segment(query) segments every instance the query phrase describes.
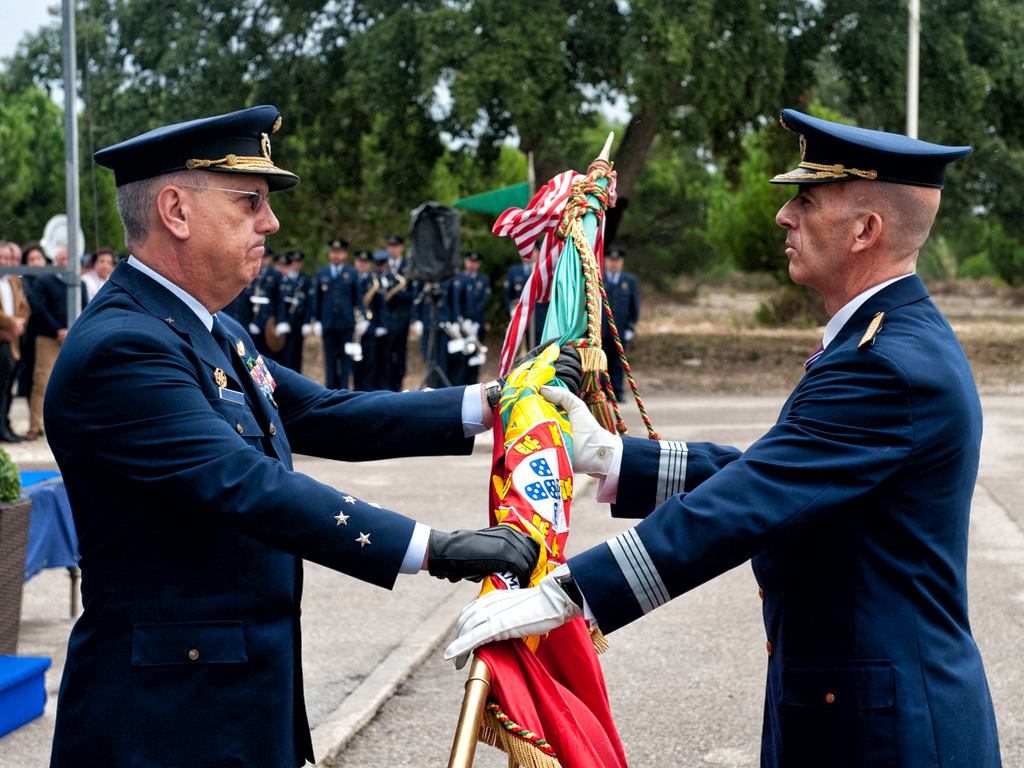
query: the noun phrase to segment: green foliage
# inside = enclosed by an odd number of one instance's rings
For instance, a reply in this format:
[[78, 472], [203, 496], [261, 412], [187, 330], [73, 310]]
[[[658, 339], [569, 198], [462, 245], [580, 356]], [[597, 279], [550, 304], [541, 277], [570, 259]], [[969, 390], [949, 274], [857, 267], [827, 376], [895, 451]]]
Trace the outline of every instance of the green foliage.
[[8, 453], [0, 447], [0, 503], [6, 503], [18, 500], [21, 494], [20, 476], [16, 464]]
[[20, 242], [40, 238], [46, 223], [52, 216], [65, 210], [63, 114], [44, 91], [31, 87], [15, 93], [0, 95], [0, 142], [4, 155], [4, 172], [0, 178], [0, 238]]
[[730, 254], [736, 267], [745, 271], [766, 271], [781, 279], [787, 274], [788, 263], [783, 248], [784, 234], [775, 221], [775, 214], [795, 190], [787, 185], [770, 185], [768, 180], [772, 174], [767, 168], [771, 157], [768, 147], [774, 138], [771, 134], [778, 129], [773, 125], [768, 125], [747, 136], [744, 143], [748, 155], [738, 166], [739, 181], [735, 188], [731, 187], [722, 179], [709, 190], [707, 237], [709, 243], [723, 253]]

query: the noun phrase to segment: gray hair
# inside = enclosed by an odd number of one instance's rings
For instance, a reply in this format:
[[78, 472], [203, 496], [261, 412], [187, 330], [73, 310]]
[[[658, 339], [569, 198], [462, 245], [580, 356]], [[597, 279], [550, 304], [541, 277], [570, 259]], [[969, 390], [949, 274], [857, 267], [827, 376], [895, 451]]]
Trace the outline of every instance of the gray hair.
[[149, 218], [155, 205], [158, 194], [163, 187], [169, 184], [188, 184], [200, 187], [206, 187], [206, 175], [188, 171], [177, 171], [125, 184], [117, 189], [116, 204], [125, 232], [125, 245], [130, 253], [144, 244], [149, 234]]

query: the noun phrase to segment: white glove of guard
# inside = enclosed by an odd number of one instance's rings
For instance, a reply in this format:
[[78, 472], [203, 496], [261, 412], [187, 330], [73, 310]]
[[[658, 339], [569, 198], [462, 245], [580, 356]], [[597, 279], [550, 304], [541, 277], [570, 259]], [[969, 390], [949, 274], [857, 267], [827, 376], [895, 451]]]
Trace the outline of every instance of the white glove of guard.
[[630, 329], [626, 329], [623, 333], [623, 338], [627, 343], [631, 342], [634, 337], [634, 331]]
[[306, 323], [301, 326], [301, 335], [304, 337], [308, 337], [312, 332], [312, 324]]
[[553, 404], [563, 409], [566, 413], [572, 429], [573, 449], [572, 463], [574, 472], [592, 475], [606, 476], [611, 468], [616, 453], [622, 450], [621, 437], [610, 433], [597, 422], [584, 402], [564, 388], [544, 386], [540, 390], [540, 394]]
[[249, 323], [248, 328], [250, 335], [257, 335], [260, 331], [259, 326], [255, 323]]
[[491, 642], [544, 634], [583, 614], [583, 610], [569, 598], [556, 579], [570, 574], [568, 565], [562, 564], [540, 581], [536, 587], [512, 590], [495, 590], [475, 600], [464, 608], [457, 623], [455, 640], [449, 645], [444, 654], [446, 660], [453, 659], [457, 670], [464, 666], [471, 652], [480, 646]]
[[275, 327], [275, 331], [276, 335], [281, 336], [286, 335], [291, 332], [291, 327], [289, 323], [285, 322], [278, 322]]
[[410, 326], [410, 334], [414, 340], [422, 337], [424, 328], [422, 321], [416, 320]]
[[319, 320], [313, 323], [312, 329], [315, 337], [322, 338], [323, 328], [322, 324]]
[[369, 320], [364, 319], [357, 322], [355, 326], [355, 335], [357, 338], [361, 338], [369, 328], [370, 324]]
[[381, 326], [379, 326], [374, 329], [374, 333], [375, 337], [379, 338], [384, 336], [388, 334], [388, 328]]

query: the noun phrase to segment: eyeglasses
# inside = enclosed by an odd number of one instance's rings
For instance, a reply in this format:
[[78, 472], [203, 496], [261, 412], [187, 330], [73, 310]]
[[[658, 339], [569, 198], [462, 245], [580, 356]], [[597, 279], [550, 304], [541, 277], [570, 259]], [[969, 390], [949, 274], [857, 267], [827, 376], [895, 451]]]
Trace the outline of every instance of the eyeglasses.
[[265, 193], [261, 190], [254, 191], [230, 189], [226, 188], [208, 187], [194, 185], [180, 184], [177, 186], [200, 190], [207, 190], [231, 192], [244, 195], [250, 198], [250, 202], [251, 208], [254, 213], [259, 213], [263, 207], [263, 203], [268, 200], [269, 193]]

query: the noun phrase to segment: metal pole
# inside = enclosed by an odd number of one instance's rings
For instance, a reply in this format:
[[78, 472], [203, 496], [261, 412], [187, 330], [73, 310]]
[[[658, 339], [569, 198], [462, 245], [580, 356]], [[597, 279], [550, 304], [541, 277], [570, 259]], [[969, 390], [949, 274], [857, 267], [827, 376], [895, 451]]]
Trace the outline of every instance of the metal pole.
[[75, 0], [63, 0], [63, 57], [64, 79], [65, 141], [66, 209], [68, 262], [65, 274], [67, 293], [67, 324], [69, 328], [78, 316], [81, 304], [80, 293], [80, 269], [81, 255], [78, 251], [77, 235], [80, 229], [79, 179], [78, 172], [79, 165], [76, 104], [77, 90], [76, 82], [77, 64], [75, 26]]
[[919, 45], [920, 23], [920, 0], [908, 0], [908, 63], [907, 84], [906, 135], [913, 138], [918, 138], [918, 101], [919, 79]]
[[491, 675], [486, 663], [481, 659], [474, 655], [468, 679], [465, 686], [466, 691], [447, 768], [470, 768], [473, 764], [483, 710], [491, 686]]

